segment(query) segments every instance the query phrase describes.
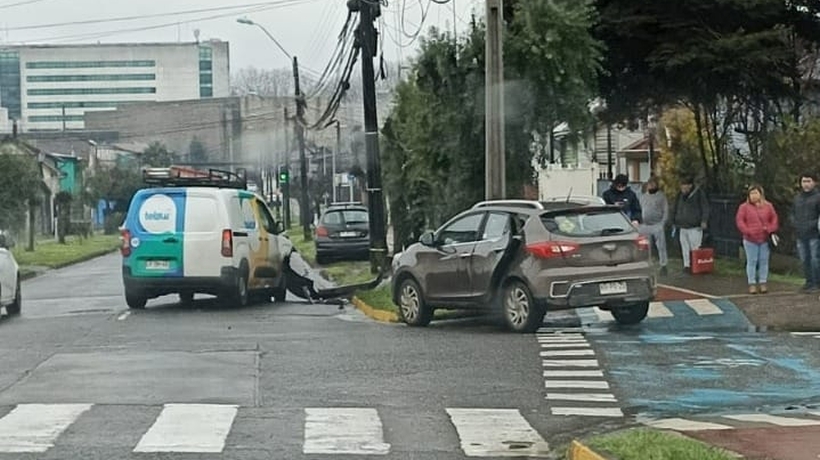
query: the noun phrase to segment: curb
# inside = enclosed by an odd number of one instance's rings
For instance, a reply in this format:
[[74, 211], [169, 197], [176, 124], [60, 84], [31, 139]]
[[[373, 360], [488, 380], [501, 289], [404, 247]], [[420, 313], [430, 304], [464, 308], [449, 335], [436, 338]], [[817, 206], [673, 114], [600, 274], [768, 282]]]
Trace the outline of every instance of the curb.
[[574, 439], [571, 444], [568, 454], [568, 460], [611, 460], [606, 457], [594, 451], [580, 442]]
[[376, 309], [367, 304], [359, 298], [354, 296], [351, 300], [354, 306], [361, 311], [367, 316], [377, 321], [388, 323], [398, 323], [399, 321], [397, 314], [389, 311]]

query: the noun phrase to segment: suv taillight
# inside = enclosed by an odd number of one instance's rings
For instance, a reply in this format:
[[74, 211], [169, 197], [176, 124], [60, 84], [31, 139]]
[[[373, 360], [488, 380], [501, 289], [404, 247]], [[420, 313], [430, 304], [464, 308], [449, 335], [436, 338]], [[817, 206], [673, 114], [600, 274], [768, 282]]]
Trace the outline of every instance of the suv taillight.
[[547, 241], [543, 242], [533, 243], [526, 246], [526, 250], [538, 258], [548, 259], [553, 258], [560, 258], [566, 255], [572, 254], [580, 249], [580, 245], [574, 242], [562, 241]]
[[129, 230], [123, 229], [121, 232], [121, 238], [122, 242], [121, 249], [121, 253], [123, 257], [128, 257], [131, 253], [131, 234]]
[[319, 237], [326, 237], [330, 234], [329, 233], [327, 228], [323, 226], [318, 226], [316, 229], [316, 236]]
[[645, 236], [639, 236], [636, 241], [637, 246], [640, 251], [648, 251], [650, 248], [650, 244], [649, 239]]
[[233, 257], [233, 246], [232, 231], [229, 229], [225, 229], [222, 234], [221, 251], [221, 255], [225, 257]]

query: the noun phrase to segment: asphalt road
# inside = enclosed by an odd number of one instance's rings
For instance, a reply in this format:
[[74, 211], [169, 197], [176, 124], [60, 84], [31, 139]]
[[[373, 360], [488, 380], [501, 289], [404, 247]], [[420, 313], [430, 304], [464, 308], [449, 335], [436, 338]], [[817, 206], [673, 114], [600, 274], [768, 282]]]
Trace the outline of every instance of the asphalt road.
[[[699, 314], [685, 311], [689, 306], [670, 303], [637, 328], [619, 328], [593, 310], [550, 318], [538, 335], [510, 335], [484, 318], [443, 322], [421, 329], [375, 323], [350, 308], [294, 302], [237, 308], [204, 298], [184, 308], [172, 296], [150, 302], [146, 311], [128, 312], [122, 297], [117, 254], [44, 275], [24, 283], [23, 316], [0, 321], [0, 459], [221, 458], [239, 459], [368, 458], [372, 455], [390, 459], [461, 459], [469, 457], [558, 456], [557, 447], [573, 437], [652, 419], [716, 410], [753, 411], [769, 403], [794, 404], [818, 395], [817, 338], [755, 334], [730, 305], [698, 306]], [[722, 401], [702, 389], [750, 393], [749, 398]], [[789, 389], [782, 395], [773, 394], [780, 387]]]

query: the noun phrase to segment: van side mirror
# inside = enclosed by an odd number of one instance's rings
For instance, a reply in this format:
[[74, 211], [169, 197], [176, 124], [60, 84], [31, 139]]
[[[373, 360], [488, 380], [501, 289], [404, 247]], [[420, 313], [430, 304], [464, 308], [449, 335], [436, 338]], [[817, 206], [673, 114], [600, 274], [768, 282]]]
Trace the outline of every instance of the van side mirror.
[[427, 231], [422, 234], [420, 238], [420, 243], [425, 246], [431, 247], [435, 246], [435, 239], [434, 235], [432, 231]]

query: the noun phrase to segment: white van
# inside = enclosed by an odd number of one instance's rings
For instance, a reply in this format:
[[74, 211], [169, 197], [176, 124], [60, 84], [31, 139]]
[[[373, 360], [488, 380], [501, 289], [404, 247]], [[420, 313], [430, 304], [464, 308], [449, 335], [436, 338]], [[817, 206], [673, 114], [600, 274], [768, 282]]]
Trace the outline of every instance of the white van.
[[171, 169], [147, 170], [146, 181], [161, 187], [141, 189], [133, 196], [122, 230], [122, 273], [127, 305], [134, 310], [144, 308], [148, 299], [169, 294], [178, 294], [183, 303], [190, 303], [197, 292], [214, 295], [242, 307], [255, 300], [270, 299], [284, 301], [286, 294], [284, 265], [293, 248], [292, 242], [284, 235], [282, 226], [274, 220], [262, 197], [244, 189], [244, 184], [223, 175], [181, 178]]

